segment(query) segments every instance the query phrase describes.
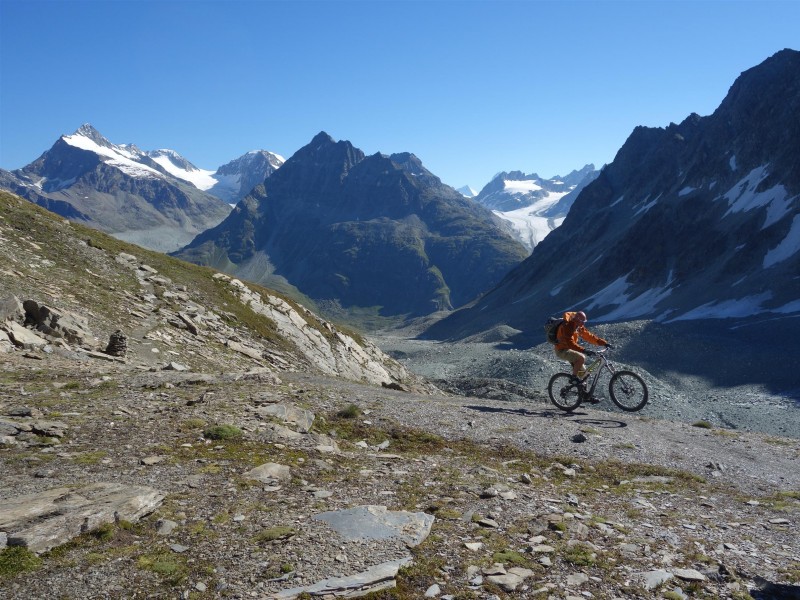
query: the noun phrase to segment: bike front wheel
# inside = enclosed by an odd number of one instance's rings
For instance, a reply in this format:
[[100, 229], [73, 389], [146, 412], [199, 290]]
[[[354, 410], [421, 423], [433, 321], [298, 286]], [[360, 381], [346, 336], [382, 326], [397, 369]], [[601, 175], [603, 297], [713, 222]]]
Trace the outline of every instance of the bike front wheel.
[[548, 391], [551, 402], [559, 409], [566, 412], [570, 412], [576, 409], [581, 403], [582, 399], [579, 384], [575, 383], [574, 377], [565, 373], [557, 373], [551, 377], [548, 386]]
[[642, 377], [633, 372], [623, 370], [615, 373], [611, 378], [609, 382], [609, 390], [610, 396], [615, 405], [624, 411], [633, 412], [640, 410], [647, 404], [649, 395], [647, 386]]

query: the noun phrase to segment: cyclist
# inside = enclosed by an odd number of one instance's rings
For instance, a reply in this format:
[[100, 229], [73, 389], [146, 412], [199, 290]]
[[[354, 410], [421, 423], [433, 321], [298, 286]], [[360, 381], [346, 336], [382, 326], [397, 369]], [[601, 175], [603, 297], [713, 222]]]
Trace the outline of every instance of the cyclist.
[[559, 358], [567, 361], [572, 365], [573, 375], [581, 379], [585, 376], [584, 364], [586, 356], [582, 347], [577, 343], [580, 338], [594, 345], [610, 347], [608, 342], [588, 330], [584, 326], [587, 320], [587, 315], [582, 311], [575, 312], [565, 312], [563, 316], [564, 322], [559, 326], [557, 334], [557, 342], [554, 348], [555, 353]]

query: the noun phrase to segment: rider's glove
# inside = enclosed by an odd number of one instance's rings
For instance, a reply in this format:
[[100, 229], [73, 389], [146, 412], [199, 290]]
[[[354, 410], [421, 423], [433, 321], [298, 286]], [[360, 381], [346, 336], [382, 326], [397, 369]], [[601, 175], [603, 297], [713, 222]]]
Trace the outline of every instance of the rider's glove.
[[604, 344], [606, 348], [611, 349], [615, 348], [612, 345], [612, 344], [606, 342], [605, 344]]

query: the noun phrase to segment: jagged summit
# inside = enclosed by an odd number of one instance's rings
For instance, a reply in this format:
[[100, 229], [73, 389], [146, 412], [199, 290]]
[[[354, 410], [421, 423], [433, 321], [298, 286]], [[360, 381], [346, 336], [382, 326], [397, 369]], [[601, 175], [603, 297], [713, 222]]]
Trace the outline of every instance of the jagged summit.
[[77, 135], [89, 138], [98, 143], [109, 143], [103, 135], [89, 123], [85, 123], [79, 127], [72, 135]]

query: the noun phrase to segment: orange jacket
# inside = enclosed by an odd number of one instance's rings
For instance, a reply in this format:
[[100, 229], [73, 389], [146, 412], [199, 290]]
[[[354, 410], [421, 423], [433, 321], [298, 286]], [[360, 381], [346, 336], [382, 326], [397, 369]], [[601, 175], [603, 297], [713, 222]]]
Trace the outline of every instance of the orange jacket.
[[581, 351], [582, 349], [578, 342], [579, 337], [594, 345], [602, 346], [607, 344], [606, 340], [597, 336], [572, 319], [577, 312], [565, 312], [563, 316], [565, 322], [558, 328], [557, 343], [554, 350], [564, 350], [568, 349]]

